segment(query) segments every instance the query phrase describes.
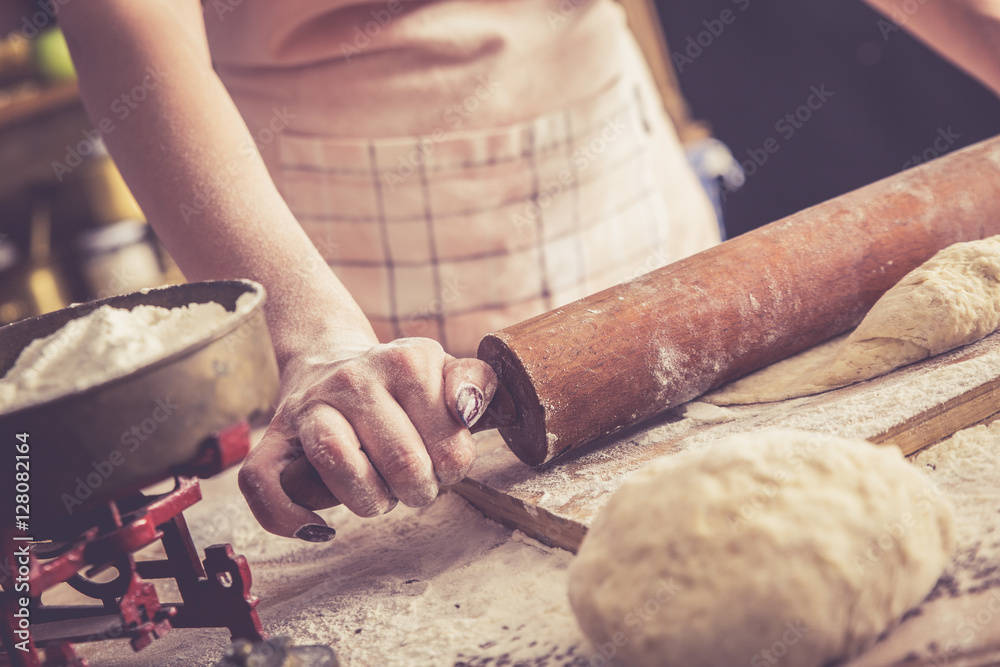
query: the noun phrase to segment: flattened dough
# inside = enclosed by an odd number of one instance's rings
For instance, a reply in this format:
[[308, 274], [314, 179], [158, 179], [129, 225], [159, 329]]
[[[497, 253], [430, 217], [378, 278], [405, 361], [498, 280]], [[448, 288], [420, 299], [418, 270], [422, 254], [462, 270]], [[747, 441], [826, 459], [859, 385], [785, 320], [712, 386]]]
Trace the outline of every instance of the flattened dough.
[[700, 399], [718, 405], [769, 402], [814, 394], [883, 375], [897, 368], [979, 340], [995, 331], [1000, 323], [1000, 235], [982, 240], [955, 244], [938, 252], [933, 258], [909, 273], [877, 301], [860, 325], [850, 335], [837, 338], [729, 384]]
[[802, 431], [766, 431], [730, 437], [703, 449], [660, 459], [637, 473], [616, 492], [592, 525], [569, 569], [569, 597], [577, 619], [595, 648], [589, 663], [663, 667], [708, 667], [779, 664], [785, 667], [818, 667], [863, 651], [930, 592], [946, 566], [955, 543], [951, 505], [918, 468], [908, 463], [898, 449]]

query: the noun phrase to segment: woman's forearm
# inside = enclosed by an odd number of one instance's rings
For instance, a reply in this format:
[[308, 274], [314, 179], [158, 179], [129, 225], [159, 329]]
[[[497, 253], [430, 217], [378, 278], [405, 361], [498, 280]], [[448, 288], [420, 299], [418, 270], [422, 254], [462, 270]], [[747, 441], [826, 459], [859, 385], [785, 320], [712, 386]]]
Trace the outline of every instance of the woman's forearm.
[[945, 57], [987, 86], [1000, 97], [1000, 0], [866, 0], [873, 6], [887, 16], [894, 26], [908, 30]]
[[[92, 0], [79, 6], [72, 2], [60, 11], [60, 19], [78, 71], [81, 90], [87, 110], [157, 234], [190, 280], [246, 277], [263, 283], [271, 293], [266, 313], [280, 362], [309, 353], [322, 344], [328, 355], [331, 342], [359, 351], [375, 340], [370, 325], [291, 214], [272, 181], [239, 112], [211, 67], [199, 5], [195, 0], [171, 1]], [[141, 100], [129, 94], [137, 85], [144, 90]]]

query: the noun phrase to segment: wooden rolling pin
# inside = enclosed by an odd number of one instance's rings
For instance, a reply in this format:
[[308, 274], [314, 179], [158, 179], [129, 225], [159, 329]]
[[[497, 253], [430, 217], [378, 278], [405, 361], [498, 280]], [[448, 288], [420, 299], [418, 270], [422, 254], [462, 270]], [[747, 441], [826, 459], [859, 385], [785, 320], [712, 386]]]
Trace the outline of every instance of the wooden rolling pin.
[[[502, 384], [488, 414], [473, 430], [497, 427], [508, 446], [523, 462], [536, 466], [568, 451], [633, 424], [857, 326], [874, 302], [904, 275], [950, 244], [1000, 234], [1000, 137], [995, 137], [802, 211], [643, 276], [484, 337], [477, 356], [491, 365]], [[315, 509], [337, 503], [303, 457], [282, 473], [282, 485], [296, 503]]]

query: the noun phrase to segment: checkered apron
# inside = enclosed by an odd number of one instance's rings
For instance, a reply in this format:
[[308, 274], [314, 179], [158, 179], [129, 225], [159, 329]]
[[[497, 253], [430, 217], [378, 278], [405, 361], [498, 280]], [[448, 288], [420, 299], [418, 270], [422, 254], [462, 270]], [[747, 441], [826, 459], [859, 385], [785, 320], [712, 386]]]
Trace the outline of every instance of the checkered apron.
[[674, 130], [669, 126], [644, 63], [634, 53], [618, 80], [588, 101], [513, 126], [463, 132], [463, 115], [488, 102], [490, 81], [487, 76], [460, 109], [443, 114], [441, 128], [423, 136], [362, 140], [287, 133], [278, 136], [275, 182], [302, 226], [369, 318], [382, 341], [405, 336], [433, 337], [455, 355], [474, 355], [481, 336], [664, 265], [719, 242], [718, 226], [706, 195], [686, 163]]

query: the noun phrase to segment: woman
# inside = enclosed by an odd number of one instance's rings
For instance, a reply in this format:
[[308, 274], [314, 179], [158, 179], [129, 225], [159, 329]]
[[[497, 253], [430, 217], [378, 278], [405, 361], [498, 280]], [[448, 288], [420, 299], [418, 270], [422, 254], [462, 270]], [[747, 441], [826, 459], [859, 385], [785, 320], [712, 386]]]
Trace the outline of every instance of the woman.
[[[719, 239], [714, 215], [664, 116], [619, 7], [610, 0], [463, 0], [360, 2], [353, 0], [214, 0], [202, 6], [194, 0], [94, 0], [64, 5], [58, 14], [79, 73], [85, 103], [97, 128], [113, 102], [154, 71], [157, 84], [104, 138], [151, 223], [190, 280], [247, 277], [265, 284], [270, 295], [266, 313], [281, 371], [282, 388], [277, 415], [241, 471], [240, 485], [260, 523], [271, 532], [316, 541], [333, 537], [318, 516], [290, 502], [277, 483], [281, 469], [303, 451], [336, 496], [351, 510], [367, 517], [390, 510], [397, 498], [409, 506], [423, 505], [469, 470], [476, 450], [467, 428], [479, 418], [496, 385], [487, 365], [447, 354], [470, 355], [483, 334], [710, 246]], [[910, 23], [923, 27], [922, 14], [943, 13], [945, 29], [924, 26], [951, 44], [958, 28], [969, 28], [967, 12], [928, 5]], [[994, 51], [966, 54], [970, 40], [962, 39], [958, 57], [985, 80], [997, 81]], [[1000, 9], [981, 0], [968, 13], [996, 17]], [[988, 28], [976, 32], [989, 45]]]

